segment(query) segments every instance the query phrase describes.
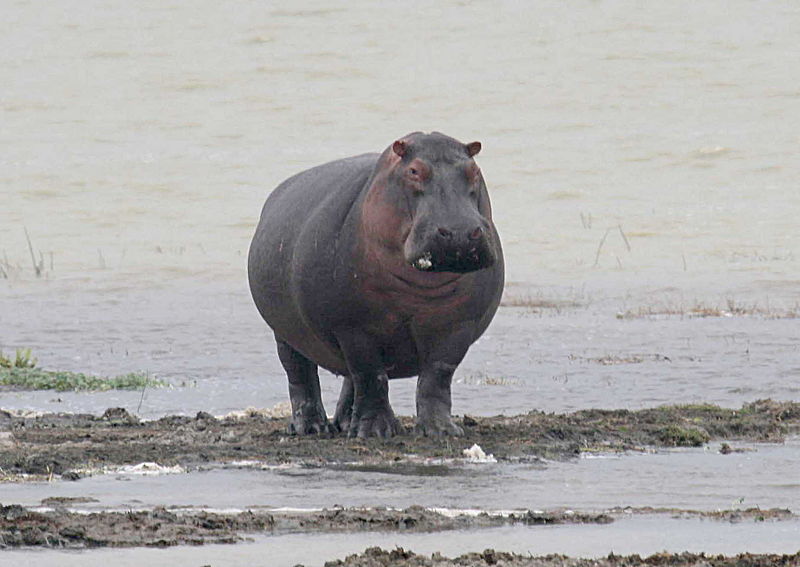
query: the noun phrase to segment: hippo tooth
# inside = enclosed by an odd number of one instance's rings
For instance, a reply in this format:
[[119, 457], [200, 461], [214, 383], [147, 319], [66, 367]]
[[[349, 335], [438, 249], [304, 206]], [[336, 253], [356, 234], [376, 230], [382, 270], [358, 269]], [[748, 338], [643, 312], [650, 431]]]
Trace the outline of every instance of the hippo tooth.
[[432, 263], [430, 258], [430, 254], [427, 254], [417, 259], [414, 263], [413, 262], [414, 267], [420, 270], [427, 270], [432, 267]]

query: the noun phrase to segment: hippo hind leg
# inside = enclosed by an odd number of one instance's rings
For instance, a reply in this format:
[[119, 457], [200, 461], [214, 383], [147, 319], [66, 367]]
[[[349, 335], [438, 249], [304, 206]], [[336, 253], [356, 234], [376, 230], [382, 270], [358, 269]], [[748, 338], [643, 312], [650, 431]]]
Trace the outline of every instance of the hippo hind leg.
[[292, 409], [292, 417], [288, 428], [290, 434], [315, 434], [331, 432], [322, 402], [317, 365], [305, 357], [285, 342], [276, 337], [277, 347], [279, 358], [288, 376], [290, 400]]
[[[348, 429], [348, 437], [368, 438], [372, 436], [388, 438], [401, 433], [401, 427], [390, 405], [388, 394], [388, 376], [380, 354], [380, 350], [371, 336], [367, 333], [359, 330], [348, 329], [339, 331], [337, 338], [347, 363], [350, 374], [351, 386], [344, 385], [342, 398], [337, 409], [337, 416], [342, 417], [347, 416], [347, 403], [352, 394], [352, 406], [350, 410]], [[353, 391], [350, 395], [348, 388]]]
[[352, 437], [365, 438], [373, 436], [384, 438], [389, 438], [401, 432], [401, 426], [394, 414], [389, 402], [388, 393], [388, 376], [384, 370], [377, 373], [353, 373], [352, 378], [354, 391], [352, 412], [350, 420], [348, 436]]
[[343, 376], [343, 380], [341, 392], [339, 397], [335, 414], [333, 419], [332, 426], [336, 431], [341, 432], [348, 433], [353, 410], [354, 396], [354, 392], [353, 381], [350, 376]]

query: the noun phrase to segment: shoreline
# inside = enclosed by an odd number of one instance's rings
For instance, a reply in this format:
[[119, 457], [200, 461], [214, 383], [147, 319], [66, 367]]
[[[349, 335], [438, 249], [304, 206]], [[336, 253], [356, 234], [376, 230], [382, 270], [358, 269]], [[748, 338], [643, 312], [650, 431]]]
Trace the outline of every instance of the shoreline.
[[[713, 440], [740, 440], [777, 443], [800, 430], [800, 403], [758, 400], [735, 410], [708, 404], [665, 406], [640, 410], [583, 410], [562, 414], [535, 411], [515, 416], [476, 417], [464, 416], [456, 419], [465, 431], [464, 437], [435, 439], [412, 435], [413, 418], [399, 417], [406, 433], [387, 440], [346, 438], [342, 436], [292, 436], [286, 433], [287, 420], [254, 414], [219, 419], [203, 411], [193, 416], [169, 416], [147, 422], [121, 408], [110, 408], [101, 415], [81, 414], [44, 414], [33, 417], [22, 417], [0, 409], [0, 466], [6, 481], [20, 475], [43, 475], [75, 480], [100, 467], [132, 465], [148, 462], [191, 469], [221, 463], [252, 461], [265, 465], [300, 464], [306, 466], [400, 466], [404, 464], [487, 458], [513, 463], [571, 459], [584, 454], [646, 450], [650, 447], [698, 447]], [[463, 450], [477, 444], [485, 454], [466, 455]], [[721, 451], [733, 450], [728, 444]]]

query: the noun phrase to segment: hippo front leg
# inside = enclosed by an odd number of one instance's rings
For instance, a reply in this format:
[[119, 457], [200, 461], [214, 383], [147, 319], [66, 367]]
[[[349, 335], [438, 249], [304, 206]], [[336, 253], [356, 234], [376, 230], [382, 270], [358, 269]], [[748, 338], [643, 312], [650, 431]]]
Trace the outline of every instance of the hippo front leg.
[[421, 370], [417, 383], [416, 396], [417, 419], [416, 432], [426, 436], [460, 436], [464, 433], [462, 428], [453, 422], [451, 415], [451, 384], [456, 365], [443, 362], [436, 362]]
[[[356, 331], [337, 334], [337, 339], [344, 354], [348, 367], [352, 384], [352, 408], [349, 419], [348, 437], [366, 438], [372, 436], [388, 438], [397, 434], [402, 430], [389, 402], [388, 391], [388, 376], [380, 356], [379, 348], [367, 334]], [[346, 414], [346, 409], [338, 406], [337, 413], [342, 423]], [[343, 393], [348, 395], [346, 383], [343, 387]], [[347, 397], [339, 402], [346, 403]]]
[[451, 416], [451, 387], [453, 374], [458, 365], [463, 359], [475, 336], [475, 326], [471, 321], [452, 328], [447, 336], [419, 333], [415, 334], [418, 350], [423, 358], [417, 384], [416, 393], [417, 422], [415, 428], [417, 433], [427, 436], [463, 436], [463, 429], [454, 422]]
[[280, 360], [287, 374], [289, 385], [290, 400], [292, 408], [292, 417], [288, 429], [290, 434], [296, 434], [300, 435], [325, 433], [329, 432], [330, 428], [322, 402], [317, 366], [293, 348], [287, 343], [276, 336], [277, 348]]

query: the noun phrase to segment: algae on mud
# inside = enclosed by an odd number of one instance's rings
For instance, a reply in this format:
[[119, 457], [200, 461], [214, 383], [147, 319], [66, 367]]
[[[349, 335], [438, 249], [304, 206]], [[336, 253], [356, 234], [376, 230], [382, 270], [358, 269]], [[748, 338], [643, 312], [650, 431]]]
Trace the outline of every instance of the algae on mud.
[[[638, 450], [648, 446], [698, 446], [711, 439], [739, 439], [777, 442], [793, 431], [800, 430], [800, 403], [760, 400], [736, 410], [709, 405], [666, 406], [641, 410], [584, 410], [568, 414], [547, 414], [535, 411], [519, 416], [463, 417], [465, 436], [456, 443], [451, 439], [434, 439], [404, 434], [389, 440], [351, 440], [341, 437], [307, 436], [301, 437], [286, 435], [286, 421], [257, 415], [218, 419], [203, 411], [194, 416], [169, 416], [153, 421], [142, 421], [120, 408], [108, 409], [101, 417], [87, 414], [46, 414], [35, 417], [21, 417], [0, 409], [0, 430], [8, 433], [0, 459], [0, 468], [7, 475], [34, 474], [60, 474], [79, 479], [82, 470], [139, 463], [147, 461], [192, 468], [218, 462], [254, 460], [269, 464], [293, 463], [320, 466], [349, 462], [393, 464], [415, 459], [460, 459], [463, 447], [477, 443], [500, 461], [515, 462], [545, 458], [565, 459], [584, 452]], [[400, 418], [407, 432], [414, 422], [411, 417]]]

